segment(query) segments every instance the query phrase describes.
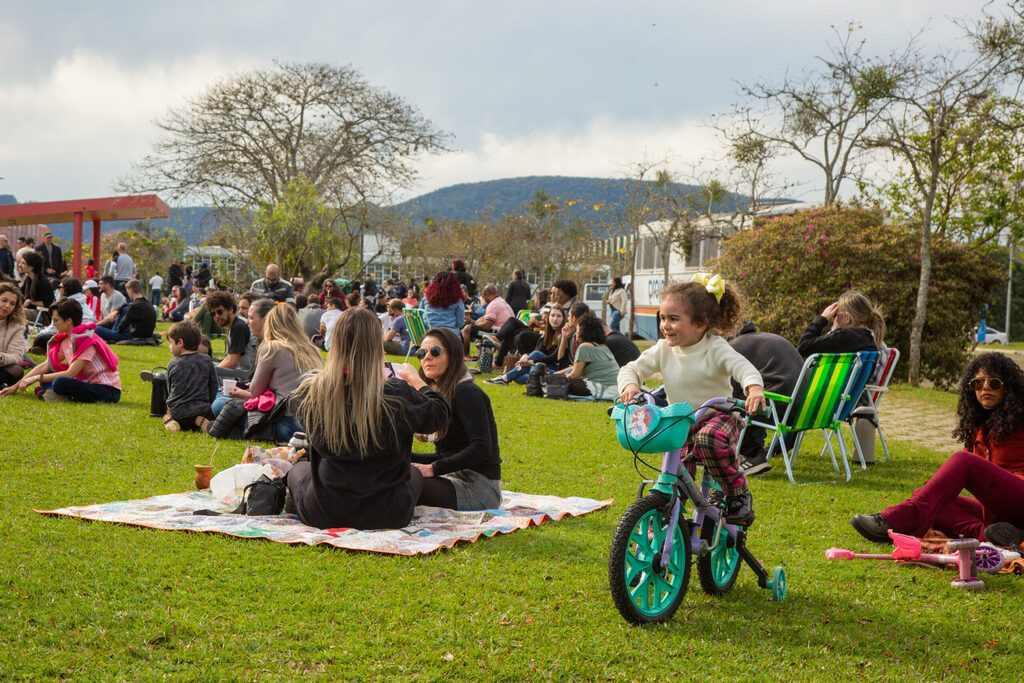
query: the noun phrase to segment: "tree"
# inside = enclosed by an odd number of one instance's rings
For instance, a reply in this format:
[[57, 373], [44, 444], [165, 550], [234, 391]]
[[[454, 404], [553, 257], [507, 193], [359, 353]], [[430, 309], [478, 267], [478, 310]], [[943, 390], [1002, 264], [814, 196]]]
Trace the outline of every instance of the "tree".
[[[127, 252], [132, 258], [136, 266], [136, 271], [143, 277], [159, 274], [164, 274], [173, 257], [180, 256], [186, 244], [175, 231], [164, 228], [156, 228], [148, 219], [134, 222], [131, 228], [119, 231], [109, 232], [104, 235], [101, 242], [101, 254], [107, 256], [115, 251], [120, 241], [127, 245]], [[98, 271], [102, 274], [103, 263], [95, 264]]]
[[[904, 72], [905, 60], [897, 57], [886, 63], [877, 63], [863, 55], [864, 41], [855, 39], [856, 27], [850, 24], [844, 36], [836, 28], [837, 40], [831, 47], [831, 54], [818, 58], [823, 69], [798, 76], [786, 75], [779, 84], [765, 81], [740, 88], [750, 102], [738, 108], [731, 119], [740, 132], [726, 136], [738, 143], [733, 152], [753, 162], [770, 151], [752, 145], [759, 141], [768, 146], [791, 151], [819, 168], [824, 178], [824, 205], [828, 206], [838, 201], [841, 185], [847, 178], [859, 176], [864, 148], [860, 143], [872, 128]], [[719, 130], [725, 132], [730, 128], [720, 124]]]
[[[155, 122], [162, 133], [151, 154], [147, 155], [120, 184], [124, 190], [169, 192], [173, 198], [192, 197], [220, 209], [220, 220], [235, 229], [233, 236], [244, 241], [255, 217], [267, 218], [278, 203], [293, 204], [297, 195], [307, 195], [310, 190], [323, 210], [316, 224], [347, 227], [331, 270], [350, 260], [359, 247], [357, 236], [380, 227], [372, 220], [382, 215], [370, 207], [388, 204], [393, 191], [410, 186], [416, 175], [413, 162], [419, 154], [442, 152], [448, 137], [410, 105], [382, 89], [371, 86], [352, 67], [323, 64], [275, 63], [274, 68], [240, 73], [222, 80]], [[282, 246], [300, 253], [306, 245], [293, 243]]]
[[904, 76], [891, 96], [891, 102], [879, 118], [881, 132], [865, 140], [866, 146], [890, 150], [905, 170], [909, 192], [907, 196], [913, 198], [921, 237], [919, 250], [921, 265], [913, 325], [911, 330], [908, 367], [910, 384], [917, 386], [920, 380], [922, 336], [925, 328], [932, 271], [932, 243], [934, 212], [941, 179], [980, 138], [985, 127], [993, 121], [993, 97], [998, 84], [997, 63], [981, 55], [966, 55], [956, 51], [940, 52], [929, 59], [916, 53], [907, 65]]
[[[758, 220], [754, 228], [738, 233], [727, 240], [717, 267], [726, 279], [737, 284], [746, 296], [749, 312], [745, 315], [763, 330], [780, 334], [795, 343], [808, 321], [847, 289], [859, 289], [881, 305], [887, 322], [886, 344], [905, 350], [911, 338], [912, 320], [909, 312], [915, 308], [921, 264], [917, 248], [920, 239], [915, 229], [884, 221], [882, 211], [833, 207]], [[999, 290], [1003, 271], [993, 258], [937, 235], [933, 241], [932, 314], [928, 316], [920, 373], [941, 387], [954, 385], [968, 356], [968, 340], [978, 309]], [[906, 378], [909, 368], [902, 360], [896, 371]]]

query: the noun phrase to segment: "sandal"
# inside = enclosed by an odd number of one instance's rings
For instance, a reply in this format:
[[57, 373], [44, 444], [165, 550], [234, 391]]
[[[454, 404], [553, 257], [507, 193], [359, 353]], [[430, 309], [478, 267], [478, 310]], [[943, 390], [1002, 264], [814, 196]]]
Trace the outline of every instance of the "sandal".
[[163, 423], [166, 430], [171, 431], [180, 431], [181, 429], [180, 424], [175, 420], [168, 413], [163, 416]]
[[211, 420], [202, 415], [200, 415], [195, 418], [195, 424], [203, 434], [209, 434], [209, 427], [213, 420]]

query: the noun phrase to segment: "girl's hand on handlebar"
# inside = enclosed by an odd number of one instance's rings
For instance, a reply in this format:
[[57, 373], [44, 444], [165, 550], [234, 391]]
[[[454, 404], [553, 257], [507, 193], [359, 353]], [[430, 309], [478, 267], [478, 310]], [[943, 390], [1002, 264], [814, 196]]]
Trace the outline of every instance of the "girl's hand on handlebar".
[[639, 387], [634, 383], [630, 383], [624, 387], [620, 395], [620, 399], [623, 404], [627, 404], [637, 396], [640, 392]]
[[763, 389], [760, 385], [752, 384], [745, 389], [746, 396], [745, 403], [746, 410], [752, 414], [760, 412], [765, 409], [767, 404]]

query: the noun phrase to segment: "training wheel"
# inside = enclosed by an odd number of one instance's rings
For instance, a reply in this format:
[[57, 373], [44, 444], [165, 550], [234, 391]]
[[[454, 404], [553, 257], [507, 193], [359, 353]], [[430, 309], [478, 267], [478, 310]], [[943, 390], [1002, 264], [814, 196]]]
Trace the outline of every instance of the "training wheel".
[[768, 583], [767, 587], [771, 592], [773, 599], [777, 601], [784, 600], [786, 593], [786, 577], [784, 567], [776, 567], [772, 575], [772, 579]]

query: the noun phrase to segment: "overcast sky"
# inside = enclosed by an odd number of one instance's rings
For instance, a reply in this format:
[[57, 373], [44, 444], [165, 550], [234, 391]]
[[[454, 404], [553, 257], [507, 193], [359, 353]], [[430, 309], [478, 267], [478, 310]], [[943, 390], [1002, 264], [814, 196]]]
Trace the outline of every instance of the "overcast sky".
[[[401, 96], [454, 137], [456, 152], [420, 161], [421, 180], [405, 197], [452, 184], [526, 175], [621, 176], [628, 164], [647, 158], [676, 157], [683, 165], [717, 154], [715, 136], [706, 126], [711, 115], [729, 111], [736, 100], [737, 83], [772, 78], [814, 66], [814, 57], [825, 53], [833, 27], [859, 21], [870, 53], [885, 54], [927, 27], [926, 43], [935, 46], [954, 42], [961, 32], [949, 19], [979, 16], [985, 0], [861, 0], [854, 2], [718, 0], [712, 3], [678, 0], [455, 2], [269, 2], [264, 0], [180, 2], [0, 0], [0, 192], [26, 202], [112, 195], [111, 184], [148, 151], [157, 132], [152, 120], [219, 78], [241, 69], [266, 67], [273, 61], [321, 61], [352, 65], [371, 82]], [[779, 171], [805, 183], [793, 194], [812, 201], [822, 194], [812, 170], [794, 161], [783, 161]]]

